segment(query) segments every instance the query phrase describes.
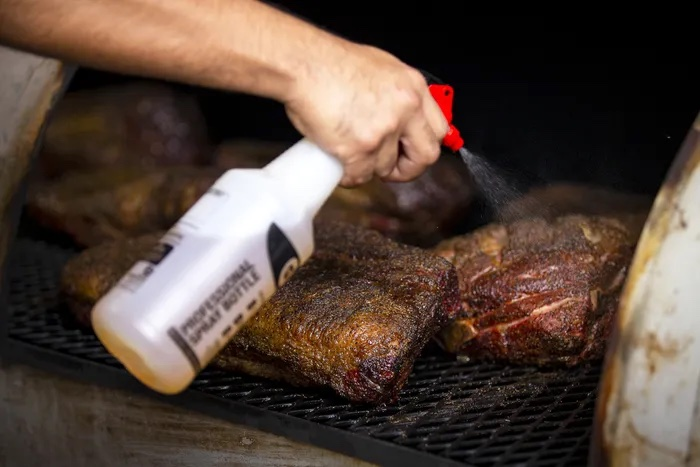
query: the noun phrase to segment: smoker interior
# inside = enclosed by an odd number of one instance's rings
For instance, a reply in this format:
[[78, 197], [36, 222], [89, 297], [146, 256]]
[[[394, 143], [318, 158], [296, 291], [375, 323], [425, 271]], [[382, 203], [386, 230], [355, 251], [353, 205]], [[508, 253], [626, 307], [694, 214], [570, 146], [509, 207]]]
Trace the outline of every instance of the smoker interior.
[[[588, 44], [576, 50], [560, 35], [572, 26], [562, 20], [554, 40], [541, 19], [470, 17], [466, 38], [464, 28], [445, 28], [432, 9], [411, 25], [402, 20], [405, 31], [418, 30], [421, 34], [396, 34], [381, 15], [366, 16], [355, 7], [330, 19], [311, 6], [298, 6], [300, 13], [352, 39], [385, 47], [408, 62], [434, 73], [455, 87], [455, 121], [471, 149], [512, 174], [511, 182], [524, 186], [560, 180], [585, 182], [637, 192], [656, 193], [700, 102], [690, 71], [693, 65], [678, 48], [665, 50], [658, 42], [653, 48], [624, 49], [601, 37], [601, 47]], [[185, 394], [163, 399], [191, 409], [382, 464], [401, 465], [582, 465], [586, 462], [601, 364], [588, 365], [564, 371], [461, 362], [429, 346], [418, 360], [398, 403], [382, 407], [355, 406], [329, 392], [302, 389], [243, 375], [205, 370]], [[7, 265], [9, 314], [7, 325], [9, 341], [0, 340], [8, 359], [29, 363], [75, 378], [159, 396], [143, 388], [108, 354], [94, 336], [71, 321], [58, 296], [58, 279], [63, 263], [78, 251], [53, 233], [38, 231], [23, 219]], [[281, 106], [266, 100], [184, 87], [199, 94], [214, 140], [236, 137], [291, 141], [298, 137]], [[126, 78], [80, 70], [73, 81], [72, 90], [123, 82]], [[465, 215], [465, 230], [488, 221], [488, 213], [475, 210]], [[502, 38], [505, 29], [518, 36], [516, 42]], [[485, 45], [494, 34], [504, 45]], [[434, 20], [435, 27], [427, 32], [424, 20]], [[556, 46], [537, 44], [532, 35], [541, 34], [538, 39]], [[387, 32], [381, 37], [373, 36], [371, 31]], [[460, 56], [453, 51], [463, 45]], [[426, 40], [437, 47], [425, 47]]]
[[[585, 464], [591, 430], [600, 366], [592, 365], [565, 371], [546, 371], [529, 368], [460, 362], [429, 345], [416, 363], [412, 374], [397, 403], [381, 407], [354, 405], [328, 392], [298, 388], [249, 376], [205, 370], [185, 394], [165, 400], [225, 419], [259, 428], [382, 464], [431, 465], [449, 465], [456, 462], [474, 466], [515, 465], [569, 466]], [[82, 330], [71, 319], [59, 297], [58, 280], [62, 266], [77, 250], [22, 226], [9, 263], [10, 358], [41, 366], [72, 377], [146, 392], [103, 347], [92, 333]]]

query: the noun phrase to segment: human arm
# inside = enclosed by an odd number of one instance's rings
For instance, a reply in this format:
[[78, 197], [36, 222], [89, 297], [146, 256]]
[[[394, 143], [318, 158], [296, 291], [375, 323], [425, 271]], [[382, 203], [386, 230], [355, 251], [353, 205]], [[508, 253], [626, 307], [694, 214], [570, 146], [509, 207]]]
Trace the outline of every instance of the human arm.
[[[17, 48], [104, 70], [176, 81], [228, 91], [243, 92], [277, 100], [285, 105], [292, 122], [300, 132], [340, 159], [345, 167], [344, 186], [351, 186], [365, 182], [374, 174], [396, 181], [413, 179], [437, 158], [440, 140], [447, 130], [447, 125], [419, 73], [386, 52], [343, 39], [258, 1], [244, 0], [0, 0], [0, 41]], [[406, 152], [397, 160], [400, 141]]]

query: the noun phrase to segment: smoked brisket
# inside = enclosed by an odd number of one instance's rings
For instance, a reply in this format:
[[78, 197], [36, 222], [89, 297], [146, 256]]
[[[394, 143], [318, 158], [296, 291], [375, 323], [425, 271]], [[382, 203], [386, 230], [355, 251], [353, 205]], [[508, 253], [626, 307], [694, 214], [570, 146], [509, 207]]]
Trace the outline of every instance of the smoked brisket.
[[532, 365], [571, 365], [602, 358], [623, 285], [645, 215], [641, 214], [625, 223], [619, 219], [573, 215], [548, 220], [537, 218], [522, 220], [507, 224], [491, 224], [465, 235], [442, 242], [433, 250], [457, 267], [462, 304], [462, 315], [443, 329], [437, 337], [446, 350], [472, 359]]
[[[317, 248], [310, 260], [295, 273], [242, 329], [216, 358], [212, 365], [220, 368], [288, 382], [295, 385], [329, 387], [351, 401], [377, 404], [395, 400], [411, 372], [414, 361], [430, 338], [445, 324], [456, 317], [459, 307], [457, 276], [453, 266], [443, 259], [417, 248], [396, 243], [373, 231], [340, 223], [317, 222], [316, 227]], [[62, 276], [62, 290], [75, 316], [89, 327], [89, 312], [94, 303], [142, 256], [156, 243], [159, 233], [135, 239], [123, 240], [88, 249], [70, 261]]]

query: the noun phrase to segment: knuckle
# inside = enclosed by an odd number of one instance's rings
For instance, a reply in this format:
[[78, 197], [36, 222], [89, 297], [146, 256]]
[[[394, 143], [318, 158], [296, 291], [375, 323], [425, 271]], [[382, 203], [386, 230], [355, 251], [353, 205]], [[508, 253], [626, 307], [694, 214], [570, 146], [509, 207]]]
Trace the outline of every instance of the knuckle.
[[352, 180], [346, 177], [342, 179], [339, 185], [344, 188], [353, 188], [357, 186], [352, 181]]
[[373, 126], [375, 127], [368, 128], [358, 134], [357, 139], [357, 143], [358, 147], [361, 152], [371, 152], [375, 150], [380, 144], [383, 136], [382, 132], [377, 126]]
[[345, 173], [342, 184], [348, 187], [353, 187], [361, 185], [369, 181], [373, 176], [373, 166], [367, 164], [365, 160], [358, 160], [351, 164], [346, 165]]
[[371, 181], [373, 177], [373, 174], [371, 173], [364, 175], [363, 176], [359, 178], [359, 184], [361, 185], [367, 183]]
[[384, 125], [385, 131], [383, 135], [383, 137], [390, 134], [394, 134], [398, 132], [401, 124], [399, 117], [395, 117], [387, 120]]
[[337, 144], [329, 147], [329, 151], [333, 154], [339, 159], [346, 165], [352, 162], [352, 153], [349, 148], [347, 144], [343, 143], [341, 144]]
[[403, 108], [409, 111], [414, 111], [420, 108], [422, 101], [420, 93], [415, 89], [407, 89], [400, 93], [400, 101]]
[[346, 175], [343, 179], [341, 183], [341, 186], [348, 188], [352, 188], [357, 186], [361, 183], [358, 183], [358, 178], [354, 175]]
[[408, 77], [411, 81], [416, 87], [422, 87], [427, 86], [427, 82], [425, 78], [421, 72], [414, 68], [410, 68], [407, 73]]
[[372, 177], [371, 175], [361, 174], [350, 176], [346, 178], [346, 181], [344, 186], [349, 187], [357, 187], [362, 185], [370, 181]]
[[345, 168], [345, 174], [352, 173], [355, 169], [355, 167], [358, 163], [361, 156], [349, 145], [344, 145], [336, 149], [333, 153], [342, 163]]

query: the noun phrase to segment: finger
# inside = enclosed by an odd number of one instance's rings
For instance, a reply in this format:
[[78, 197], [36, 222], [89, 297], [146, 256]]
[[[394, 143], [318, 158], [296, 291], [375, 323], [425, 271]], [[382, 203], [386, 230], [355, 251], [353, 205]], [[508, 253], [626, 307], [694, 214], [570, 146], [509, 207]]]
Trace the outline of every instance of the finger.
[[340, 186], [347, 188], [353, 188], [364, 184], [368, 182], [373, 178], [375, 166], [373, 159], [369, 154], [364, 156], [356, 158], [350, 162], [347, 162], [344, 167], [344, 174], [342, 180], [341, 178]]
[[405, 134], [401, 139], [402, 152], [398, 159], [394, 170], [388, 176], [382, 177], [388, 181], [409, 181], [418, 177], [430, 165], [437, 161], [440, 155], [440, 144], [436, 138], [435, 134], [429, 125], [426, 119], [417, 116], [407, 123]]
[[397, 160], [397, 164], [390, 174], [382, 178], [382, 181], [387, 182], [406, 182], [414, 180], [422, 174], [427, 168], [429, 164], [419, 164], [402, 154]]
[[401, 139], [401, 143], [404, 156], [412, 161], [416, 166], [426, 166], [436, 162], [440, 154], [440, 141], [426, 119], [420, 114], [409, 121], [405, 129], [405, 133]]
[[422, 114], [418, 114], [408, 122], [405, 128], [404, 133], [400, 139], [404, 155], [417, 164], [422, 165], [428, 165], [434, 163], [438, 158], [440, 154], [440, 141], [426, 119], [424, 118]]
[[428, 90], [423, 95], [423, 109], [427, 120], [430, 127], [433, 131], [438, 141], [442, 141], [449, 130], [449, 124], [442, 111]]
[[389, 175], [393, 171], [396, 166], [399, 155], [399, 137], [398, 133], [391, 133], [384, 138], [377, 152], [374, 172], [380, 177], [384, 177]]

